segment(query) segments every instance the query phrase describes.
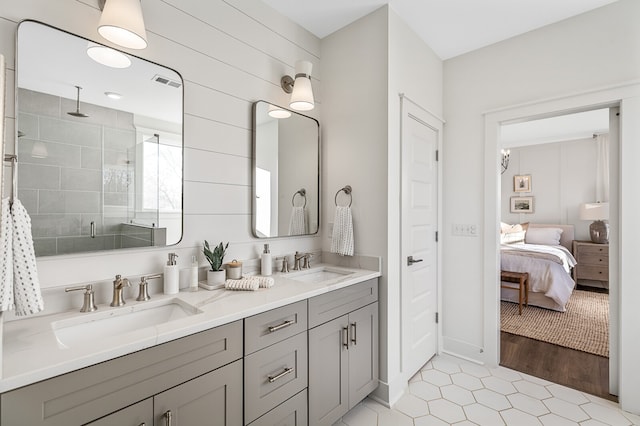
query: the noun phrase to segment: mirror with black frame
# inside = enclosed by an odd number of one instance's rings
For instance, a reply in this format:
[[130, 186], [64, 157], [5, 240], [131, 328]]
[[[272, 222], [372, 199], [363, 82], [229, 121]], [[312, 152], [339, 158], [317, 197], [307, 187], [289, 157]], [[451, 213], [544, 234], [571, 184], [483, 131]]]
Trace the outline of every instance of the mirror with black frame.
[[136, 247], [175, 245], [182, 238], [183, 140], [183, 85], [181, 76], [173, 70], [36, 21], [23, 21], [18, 26], [16, 80], [16, 151], [18, 158], [17, 196], [30, 214], [36, 256], [55, 255]]
[[320, 188], [320, 154], [319, 123], [315, 119], [264, 101], [259, 101], [253, 104], [253, 234], [259, 238], [266, 238], [316, 234], [319, 228]]

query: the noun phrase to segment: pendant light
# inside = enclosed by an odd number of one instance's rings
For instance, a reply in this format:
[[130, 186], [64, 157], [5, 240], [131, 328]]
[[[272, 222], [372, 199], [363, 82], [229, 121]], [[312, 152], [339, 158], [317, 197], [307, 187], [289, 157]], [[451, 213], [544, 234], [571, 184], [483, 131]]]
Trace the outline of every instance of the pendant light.
[[100, 0], [100, 4], [103, 5], [102, 12], [98, 27], [99, 34], [108, 40], [122, 47], [133, 49], [143, 49], [147, 47], [147, 39], [140, 0]]

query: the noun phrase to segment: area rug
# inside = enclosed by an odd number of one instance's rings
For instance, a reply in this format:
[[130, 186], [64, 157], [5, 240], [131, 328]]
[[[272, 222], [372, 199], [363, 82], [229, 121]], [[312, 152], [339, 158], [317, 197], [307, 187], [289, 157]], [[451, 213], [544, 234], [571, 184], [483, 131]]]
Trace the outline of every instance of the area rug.
[[522, 315], [518, 315], [518, 304], [502, 301], [501, 306], [501, 331], [534, 339], [562, 346], [605, 357], [609, 357], [609, 313], [608, 294], [579, 290], [574, 290], [566, 308], [566, 312], [558, 312], [533, 306], [523, 307]]

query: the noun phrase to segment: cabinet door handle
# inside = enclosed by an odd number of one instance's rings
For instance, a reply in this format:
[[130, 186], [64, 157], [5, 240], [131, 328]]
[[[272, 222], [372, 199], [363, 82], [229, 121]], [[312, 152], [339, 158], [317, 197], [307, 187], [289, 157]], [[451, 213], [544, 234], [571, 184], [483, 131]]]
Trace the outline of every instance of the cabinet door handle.
[[146, 426], [146, 422], [144, 422], [139, 425], [137, 426]]
[[268, 376], [268, 379], [269, 383], [272, 383], [285, 376], [293, 372], [294, 370], [294, 368], [287, 367], [280, 373], [274, 376]]
[[342, 330], [342, 344], [344, 348], [349, 349], [349, 338], [348, 336], [349, 332], [348, 327], [343, 327]]
[[355, 345], [357, 344], [357, 324], [358, 323], [354, 322], [351, 324], [352, 332], [351, 342]]
[[172, 415], [171, 410], [167, 410], [164, 414], [165, 422], [165, 426], [171, 426], [172, 422]]
[[283, 323], [276, 326], [269, 326], [268, 329], [270, 333], [277, 331], [292, 325], [296, 323], [295, 322], [294, 320], [288, 320], [284, 322]]

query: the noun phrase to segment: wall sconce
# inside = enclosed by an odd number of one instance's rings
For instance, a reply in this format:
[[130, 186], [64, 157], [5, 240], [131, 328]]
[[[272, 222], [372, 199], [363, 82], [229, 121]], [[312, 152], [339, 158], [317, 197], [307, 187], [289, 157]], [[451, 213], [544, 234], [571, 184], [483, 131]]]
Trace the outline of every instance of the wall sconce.
[[134, 49], [143, 49], [147, 47], [147, 40], [140, 0], [99, 0], [99, 5], [102, 11], [98, 27], [98, 32], [106, 39], [122, 47]]
[[510, 156], [510, 150], [506, 150], [502, 149], [501, 152], [501, 157], [502, 155], [501, 162], [501, 174], [502, 174], [508, 169]]
[[580, 205], [579, 212], [579, 220], [591, 220], [593, 221], [590, 226], [590, 237], [592, 242], [600, 244], [607, 244], [609, 235], [609, 224], [604, 221], [609, 219], [609, 202], [597, 202], [595, 203], [585, 203]]
[[292, 109], [300, 111], [306, 111], [314, 109], [314, 99], [312, 90], [311, 79], [312, 63], [308, 61], [297, 61], [295, 67], [295, 80], [291, 77], [286, 75], [281, 78], [281, 86], [285, 92], [291, 94], [290, 104], [289, 105]]

